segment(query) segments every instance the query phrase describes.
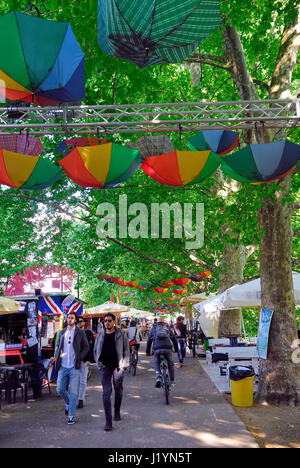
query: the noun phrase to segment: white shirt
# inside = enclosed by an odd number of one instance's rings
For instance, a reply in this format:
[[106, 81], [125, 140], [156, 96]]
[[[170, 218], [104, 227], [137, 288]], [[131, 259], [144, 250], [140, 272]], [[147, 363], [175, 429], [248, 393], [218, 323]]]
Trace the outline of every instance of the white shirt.
[[74, 367], [75, 363], [75, 354], [73, 346], [73, 343], [75, 331], [75, 325], [70, 332], [69, 328], [67, 328], [67, 330], [64, 335], [64, 341], [63, 352], [61, 356], [62, 360], [62, 367], [69, 368], [70, 368]]

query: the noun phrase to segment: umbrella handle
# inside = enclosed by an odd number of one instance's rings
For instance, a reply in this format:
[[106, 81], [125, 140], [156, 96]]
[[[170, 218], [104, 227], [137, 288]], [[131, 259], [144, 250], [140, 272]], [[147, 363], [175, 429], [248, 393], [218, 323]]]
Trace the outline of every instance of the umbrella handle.
[[30, 3], [29, 9], [30, 13], [34, 8], [36, 10], [37, 14], [38, 17], [42, 16], [40, 14], [40, 12], [36, 5], [32, 3], [31, 5]]

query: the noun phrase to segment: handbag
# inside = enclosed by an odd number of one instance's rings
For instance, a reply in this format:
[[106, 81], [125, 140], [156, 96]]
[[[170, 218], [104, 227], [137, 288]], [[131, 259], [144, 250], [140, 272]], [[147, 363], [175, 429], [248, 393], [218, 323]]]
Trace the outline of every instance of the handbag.
[[136, 330], [134, 338], [130, 341], [129, 340], [129, 344], [130, 346], [134, 346], [136, 343], [136, 341], [137, 327]]

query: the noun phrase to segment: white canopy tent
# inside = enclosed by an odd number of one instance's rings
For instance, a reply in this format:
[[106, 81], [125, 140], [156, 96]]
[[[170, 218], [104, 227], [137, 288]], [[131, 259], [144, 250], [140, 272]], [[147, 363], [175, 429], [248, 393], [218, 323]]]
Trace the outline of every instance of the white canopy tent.
[[[223, 300], [223, 307], [261, 307], [261, 285], [260, 278], [253, 280], [248, 282], [241, 285], [236, 285], [230, 288], [223, 293], [225, 296]], [[292, 272], [293, 280], [295, 302], [298, 306], [300, 303], [300, 274], [296, 272]]]
[[[218, 325], [220, 310], [225, 308], [240, 307], [261, 307], [261, 291], [260, 278], [240, 285], [236, 285], [228, 289], [221, 294], [220, 294], [194, 305], [195, 310], [200, 314], [199, 320], [201, 328], [207, 336], [218, 337]], [[300, 274], [296, 272], [293, 272], [293, 281], [295, 298], [295, 302], [298, 306], [300, 303]]]

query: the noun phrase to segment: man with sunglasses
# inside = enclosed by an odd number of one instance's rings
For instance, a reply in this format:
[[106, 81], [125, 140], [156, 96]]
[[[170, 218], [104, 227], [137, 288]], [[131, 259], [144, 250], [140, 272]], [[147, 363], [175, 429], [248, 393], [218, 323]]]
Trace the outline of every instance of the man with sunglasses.
[[112, 384], [115, 390], [114, 421], [121, 421], [120, 411], [123, 393], [123, 375], [129, 363], [129, 345], [127, 335], [121, 329], [116, 327], [116, 321], [115, 316], [111, 313], [107, 313], [104, 318], [104, 328], [99, 334], [95, 341], [94, 354], [95, 361], [99, 368], [101, 375], [103, 390], [103, 403], [105, 414], [106, 422], [104, 430], [109, 432], [112, 428], [112, 407], [111, 402]]
[[89, 351], [89, 345], [84, 331], [76, 327], [77, 321], [77, 317], [75, 313], [70, 312], [67, 316], [67, 326], [60, 333], [55, 352], [56, 360], [55, 367], [58, 372], [57, 385], [57, 393], [59, 394], [66, 404], [65, 413], [68, 417], [68, 424], [71, 425], [76, 422], [74, 418], [76, 411], [76, 405], [78, 396], [80, 376], [81, 363], [84, 359]]

